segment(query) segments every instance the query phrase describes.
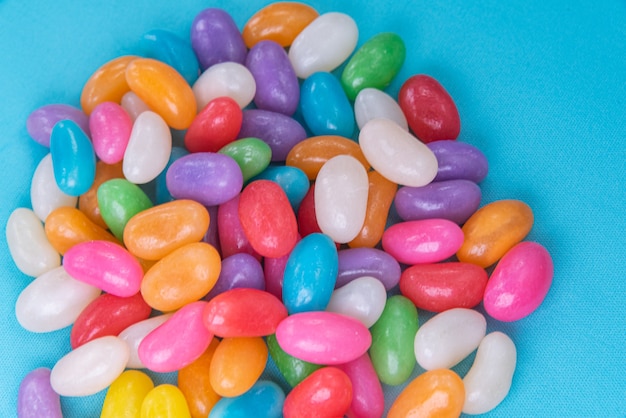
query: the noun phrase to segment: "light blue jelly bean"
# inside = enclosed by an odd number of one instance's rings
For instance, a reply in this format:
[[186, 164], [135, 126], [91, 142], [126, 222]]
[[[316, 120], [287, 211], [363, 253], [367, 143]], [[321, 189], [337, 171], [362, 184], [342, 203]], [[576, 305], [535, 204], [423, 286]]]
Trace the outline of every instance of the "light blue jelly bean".
[[271, 381], [261, 380], [251, 386], [253, 387], [240, 396], [230, 398], [226, 397], [219, 400], [214, 406], [209, 414], [209, 418], [247, 418], [251, 417], [260, 418], [278, 418], [282, 417], [282, 410], [285, 398], [283, 390], [275, 383]]
[[95, 178], [96, 159], [93, 146], [89, 138], [76, 122], [69, 120], [63, 120], [56, 123], [52, 130], [50, 140], [50, 149], [55, 180], [60, 190], [71, 196], [78, 196], [88, 191]]
[[321, 233], [311, 233], [298, 242], [289, 256], [285, 268], [283, 278], [283, 301], [290, 314], [301, 312], [324, 310], [330, 300], [336, 281], [338, 270], [338, 258], [336, 246], [330, 237]]
[[253, 178], [252, 180], [263, 179], [274, 181], [281, 187], [286, 194], [291, 205], [295, 213], [297, 213], [298, 209], [310, 186], [309, 180], [306, 174], [299, 168], [291, 166], [269, 166], [262, 172]]
[[325, 72], [317, 72], [308, 77], [301, 85], [300, 104], [302, 115], [308, 127], [314, 135], [337, 135], [351, 138], [355, 129], [355, 118], [353, 109], [339, 81], [333, 74]]
[[161, 61], [169, 65], [178, 71], [191, 86], [198, 79], [200, 72], [200, 65], [191, 44], [173, 33], [165, 30], [153, 30], [144, 34], [141, 41], [140, 46], [142, 50], [142, 55]]
[[165, 168], [159, 175], [156, 179], [155, 188], [155, 195], [157, 204], [167, 203], [174, 200], [174, 198], [170, 193], [167, 187], [166, 182], [166, 178], [167, 170], [173, 162], [189, 153], [187, 150], [181, 147], [172, 147], [172, 148], [169, 160]]

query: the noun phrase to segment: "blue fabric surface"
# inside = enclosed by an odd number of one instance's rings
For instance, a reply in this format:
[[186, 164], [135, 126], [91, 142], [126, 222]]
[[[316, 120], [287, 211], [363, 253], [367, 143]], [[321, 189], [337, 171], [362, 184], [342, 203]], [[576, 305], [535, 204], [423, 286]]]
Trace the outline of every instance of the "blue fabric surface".
[[[521, 199], [532, 207], [536, 222], [528, 238], [542, 243], [552, 254], [555, 267], [554, 283], [542, 306], [526, 319], [506, 324], [488, 318], [488, 331], [501, 330], [511, 337], [518, 348], [518, 363], [510, 395], [486, 417], [626, 417], [626, 278], [623, 265], [626, 246], [626, 2], [621, 0], [587, 1], [536, 0], [505, 2], [495, 0], [386, 2], [309, 0], [319, 12], [340, 11], [352, 14], [360, 29], [359, 45], [378, 32], [396, 31], [407, 43], [407, 61], [389, 91], [396, 94], [403, 80], [416, 73], [427, 73], [440, 81], [456, 101], [463, 122], [459, 139], [479, 147], [488, 157], [491, 172], [481, 185], [484, 203], [507, 198]], [[172, 1], [152, 0], [89, 2], [59, 0], [54, 2], [5, 0], [0, 3], [0, 169], [0, 228], [4, 238], [7, 218], [16, 207], [30, 207], [29, 179], [46, 150], [29, 138], [25, 126], [27, 115], [38, 107], [52, 103], [78, 105], [82, 85], [97, 67], [114, 57], [134, 51], [142, 34], [152, 29], [168, 29], [188, 39], [192, 19], [204, 8], [221, 5], [232, 14], [239, 27], [268, 0], [235, 0], [228, 2], [189, 0]], [[22, 330], [15, 319], [14, 302], [30, 279], [14, 267], [4, 239], [0, 239], [0, 359], [0, 417], [15, 416], [18, 385], [27, 373], [38, 366], [52, 367], [69, 349], [69, 328], [41, 336]], [[66, 417], [97, 417], [104, 396], [103, 392], [91, 397], [61, 400]], [[386, 388], [388, 406], [401, 388]], [[153, 375], [155, 382], [174, 381], [175, 375]], [[461, 375], [467, 371], [471, 358], [455, 368]], [[421, 323], [430, 316], [421, 313]]]

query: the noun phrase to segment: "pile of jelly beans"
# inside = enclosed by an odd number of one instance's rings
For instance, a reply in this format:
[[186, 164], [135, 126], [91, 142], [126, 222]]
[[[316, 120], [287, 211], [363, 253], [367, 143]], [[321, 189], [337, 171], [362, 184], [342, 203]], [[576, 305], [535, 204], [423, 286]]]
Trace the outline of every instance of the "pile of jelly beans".
[[[479, 184], [488, 173], [487, 159], [476, 147], [459, 141], [460, 117], [452, 98], [435, 78], [417, 74], [404, 81], [396, 99], [384, 91], [404, 65], [406, 50], [402, 39], [393, 33], [378, 33], [357, 49], [358, 28], [351, 16], [334, 12], [321, 14], [306, 4], [279, 1], [256, 12], [240, 32], [228, 12], [214, 7], [199, 12], [192, 24], [190, 43], [163, 29], [146, 33], [141, 40], [142, 55], [113, 58], [97, 69], [82, 88], [81, 109], [63, 104], [49, 104], [33, 111], [26, 123], [32, 139], [51, 150], [38, 164], [31, 183], [32, 208], [16, 208], [7, 222], [7, 242], [18, 269], [35, 279], [19, 294], [15, 310], [20, 325], [33, 332], [48, 332], [71, 326], [70, 351], [50, 369], [38, 368], [24, 377], [18, 393], [18, 417], [61, 417], [61, 397], [88, 396], [107, 389], [101, 417], [340, 417], [381, 417], [385, 412], [383, 385], [407, 385], [388, 410], [388, 417], [477, 415], [495, 408], [509, 392], [516, 364], [516, 349], [510, 338], [499, 331], [486, 334], [487, 320], [475, 307], [481, 304], [493, 320], [514, 321], [532, 314], [547, 294], [554, 273], [550, 255], [540, 243], [524, 241], [533, 224], [532, 209], [514, 198], [482, 205]], [[177, 372], [177, 384], [155, 384], [142, 368], [155, 373]], [[463, 378], [450, 369], [476, 351], [472, 367]], [[263, 374], [270, 358], [285, 379], [277, 384]], [[419, 326], [418, 309], [437, 314]], [[417, 364], [426, 371], [409, 382]], [[173, 138], [173, 131], [182, 135], [179, 146]]]

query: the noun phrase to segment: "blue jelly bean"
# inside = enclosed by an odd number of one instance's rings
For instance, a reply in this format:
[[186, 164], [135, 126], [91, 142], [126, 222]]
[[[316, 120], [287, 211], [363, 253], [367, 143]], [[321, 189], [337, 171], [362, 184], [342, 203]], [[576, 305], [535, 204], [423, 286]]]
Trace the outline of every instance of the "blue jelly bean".
[[263, 380], [258, 380], [248, 391], [241, 395], [236, 397], [225, 397], [219, 400], [210, 411], [209, 418], [247, 418], [251, 417], [260, 418], [278, 418], [282, 417], [282, 410], [285, 398], [283, 390], [274, 382]]
[[172, 147], [172, 148], [169, 160], [165, 168], [159, 175], [156, 179], [155, 188], [155, 195], [157, 204], [162, 204], [174, 200], [174, 197], [170, 193], [167, 187], [166, 182], [166, 178], [167, 170], [173, 162], [189, 153], [187, 150], [181, 147]]
[[265, 280], [263, 268], [258, 260], [253, 256], [247, 253], [237, 253], [226, 257], [222, 260], [220, 273], [217, 281], [211, 290], [204, 299], [209, 300], [225, 291], [237, 288], [249, 288], [265, 290]]
[[96, 159], [93, 146], [89, 138], [76, 122], [69, 120], [61, 120], [55, 124], [52, 130], [50, 140], [50, 149], [55, 180], [60, 190], [71, 196], [78, 196], [88, 191], [95, 178]]
[[196, 81], [200, 73], [200, 65], [191, 44], [173, 33], [165, 30], [153, 30], [144, 34], [140, 45], [143, 55], [147, 57], [156, 59], [165, 63], [177, 70], [190, 85]]
[[310, 182], [306, 174], [299, 168], [291, 166], [272, 166], [274, 165], [268, 167], [262, 172], [253, 178], [252, 180], [263, 179], [274, 181], [281, 187], [287, 196], [290, 203], [295, 213], [296, 213], [310, 186]]

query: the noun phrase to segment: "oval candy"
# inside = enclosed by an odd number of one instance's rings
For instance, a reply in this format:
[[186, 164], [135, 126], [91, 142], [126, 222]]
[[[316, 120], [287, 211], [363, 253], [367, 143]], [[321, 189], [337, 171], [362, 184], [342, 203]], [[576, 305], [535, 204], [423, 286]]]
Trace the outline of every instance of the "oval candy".
[[52, 160], [54, 177], [60, 190], [69, 196], [79, 196], [89, 190], [95, 178], [95, 170], [96, 160], [92, 142], [80, 126], [71, 120], [61, 120], [53, 127], [50, 139], [50, 152]]
[[219, 8], [206, 8], [196, 15], [192, 23], [191, 32], [191, 44], [200, 64], [202, 71], [216, 64], [223, 62], [234, 62], [243, 64], [246, 56], [247, 50], [240, 32], [235, 22], [228, 12]]
[[229, 97], [218, 97], [208, 102], [199, 112], [186, 132], [184, 139], [185, 148], [191, 152], [216, 152], [236, 139], [241, 127], [242, 119], [242, 112], [237, 102]]
[[31, 205], [33, 210], [40, 220], [45, 221], [50, 212], [60, 207], [66, 206], [69, 207], [75, 207], [78, 200], [77, 196], [71, 196], [63, 192], [58, 186], [54, 177], [51, 154], [49, 153], [42, 158], [36, 168], [31, 181], [30, 192]]
[[358, 94], [355, 99], [354, 106], [355, 117], [359, 129], [362, 129], [368, 121], [377, 118], [386, 118], [391, 120], [398, 124], [403, 130], [408, 131], [408, 124], [403, 112], [396, 100], [388, 94], [380, 90], [373, 88], [364, 88]]
[[257, 11], [245, 24], [242, 31], [242, 36], [247, 47], [251, 48], [259, 42], [263, 40], [270, 40], [276, 42], [283, 47], [290, 46], [293, 41], [299, 33], [319, 15], [317, 11], [312, 7], [303, 3], [293, 2], [277, 2], [268, 5]]
[[208, 347], [201, 356], [188, 365], [179, 370], [177, 376], [177, 385], [183, 394], [186, 400], [193, 418], [199, 417], [206, 418], [213, 409], [216, 404], [221, 398], [214, 390], [210, 383], [210, 364], [216, 349], [220, 341], [213, 337]]
[[135, 215], [140, 212], [153, 206], [152, 202], [145, 192], [138, 186], [122, 178], [114, 178], [103, 182], [97, 191], [97, 199], [99, 210], [103, 220], [116, 238], [123, 241], [123, 235], [124, 229], [128, 221]]
[[299, 143], [307, 138], [307, 133], [301, 124], [291, 117], [280, 113], [259, 109], [244, 110], [241, 129], [239, 133], [239, 138], [253, 137], [258, 138], [268, 144], [271, 149], [271, 161], [278, 162], [285, 161], [290, 151]]
[[375, 278], [367, 276], [363, 276], [352, 281], [344, 286], [334, 290], [326, 307], [327, 311], [343, 314], [354, 318], [360, 321], [366, 328], [370, 328], [380, 317], [385, 306], [387, 295], [385, 288], [381, 281]]
[[322, 367], [321, 365], [310, 363], [297, 358], [285, 352], [278, 343], [275, 334], [273, 334], [266, 337], [266, 342], [268, 346], [269, 354], [279, 370], [289, 385], [293, 388], [313, 372]]
[[330, 417], [343, 417], [350, 407], [353, 395], [351, 379], [343, 371], [336, 367], [323, 367], [311, 374], [289, 392], [285, 400], [283, 408], [283, 417], [288, 418], [312, 418], [321, 416]]
[[274, 382], [267, 380], [258, 380], [248, 391], [241, 395], [234, 397], [228, 397], [220, 399], [215, 405], [211, 411], [209, 417], [214, 418], [241, 417], [254, 416], [260, 418], [282, 418], [282, 408], [285, 397], [283, 390]]
[[210, 301], [215, 297], [223, 293], [236, 288], [245, 288], [261, 290], [265, 290], [265, 281], [263, 269], [260, 262], [252, 255], [245, 253], [238, 253], [222, 258], [220, 274], [217, 281], [211, 290], [203, 299]]
[[255, 95], [256, 89], [256, 83], [254, 78], [250, 71], [241, 63], [228, 61], [219, 63], [212, 66], [205, 70], [194, 84], [192, 88], [196, 103], [198, 109], [202, 109], [211, 101], [219, 97], [228, 97], [232, 99], [243, 109], [251, 103]]
[[244, 182], [248, 182], [249, 180], [265, 170], [269, 166], [272, 156], [272, 151], [269, 145], [260, 139], [251, 137], [252, 138], [243, 138], [235, 140], [221, 148], [218, 152], [229, 156], [235, 160], [239, 166], [242, 172]]
[[19, 386], [17, 397], [17, 416], [20, 418], [38, 418], [42, 417], [51, 418], [62, 418], [63, 416], [61, 408], [60, 397], [52, 388], [50, 382], [50, 369], [44, 367], [40, 367], [29, 372], [22, 380]]
[[222, 340], [217, 347], [213, 356], [209, 372], [211, 385], [217, 394], [224, 397], [233, 397], [242, 395], [249, 390], [257, 382], [264, 370], [268, 357], [268, 349], [262, 337], [230, 337]]
[[146, 374], [140, 371], [134, 370], [127, 370], [122, 373], [109, 387], [106, 393], [102, 407], [100, 418], [138, 417], [140, 413], [143, 401], [147, 394], [154, 388], [154, 384], [151, 378]]
[[342, 249], [338, 251], [338, 272], [336, 284], [337, 289], [341, 287], [353, 280], [365, 276], [371, 276], [381, 281], [385, 287], [386, 290], [390, 290], [396, 286], [401, 276], [401, 268], [397, 260], [387, 253], [380, 249], [362, 247], [364, 248], [354, 248]]
[[360, 357], [350, 362], [336, 366], [348, 376], [352, 384], [352, 390], [353, 394], [351, 403], [346, 416], [358, 418], [378, 418], [382, 417], [385, 409], [384, 394], [382, 386], [370, 359], [369, 355], [366, 353]]
[[148, 32], [143, 35], [141, 39], [140, 44], [143, 56], [156, 59], [163, 62], [176, 69], [190, 85], [197, 80], [200, 73], [200, 66], [198, 60], [192, 47], [188, 41], [181, 38], [174, 33], [166, 30], [156, 29]]
[[62, 120], [71, 120], [78, 124], [85, 133], [90, 134], [88, 117], [81, 109], [65, 104], [49, 104], [38, 108], [30, 113], [26, 121], [26, 128], [29, 135], [38, 143], [46, 147], [49, 147], [51, 131], [56, 123]]
[[117, 336], [128, 344], [130, 351], [129, 359], [126, 367], [134, 369], [144, 369], [146, 367], [138, 356], [138, 349], [141, 342], [147, 335], [170, 318], [172, 314], [162, 314], [138, 322], [128, 327]]
[[89, 126], [94, 149], [97, 157], [106, 164], [114, 164], [122, 161], [127, 146], [130, 138], [133, 126], [133, 122], [125, 109], [118, 104], [113, 102], [102, 102], [94, 109], [89, 117]]
[[191, 418], [190, 411], [183, 393], [175, 385], [169, 384], [160, 384], [152, 389], [145, 397], [141, 405], [140, 418], [166, 417], [169, 418]]
[[126, 69], [129, 63], [138, 58], [137, 56], [121, 56], [107, 62], [100, 67], [92, 74], [83, 87], [80, 99], [81, 107], [88, 116], [98, 104], [105, 102], [111, 102], [120, 103], [122, 96], [130, 90], [126, 78]]
[[435, 154], [438, 162], [438, 171], [434, 181], [439, 181], [463, 179], [479, 183], [485, 178], [488, 172], [488, 162], [482, 151], [470, 144], [454, 140], [439, 140], [427, 144], [428, 148]]
[[79, 198], [78, 203], [78, 209], [82, 212], [95, 224], [105, 229], [109, 228], [101, 216], [97, 195], [100, 185], [109, 180], [116, 178], [123, 178], [122, 162], [110, 165], [98, 160], [96, 164], [96, 173], [94, 181], [90, 189]]

